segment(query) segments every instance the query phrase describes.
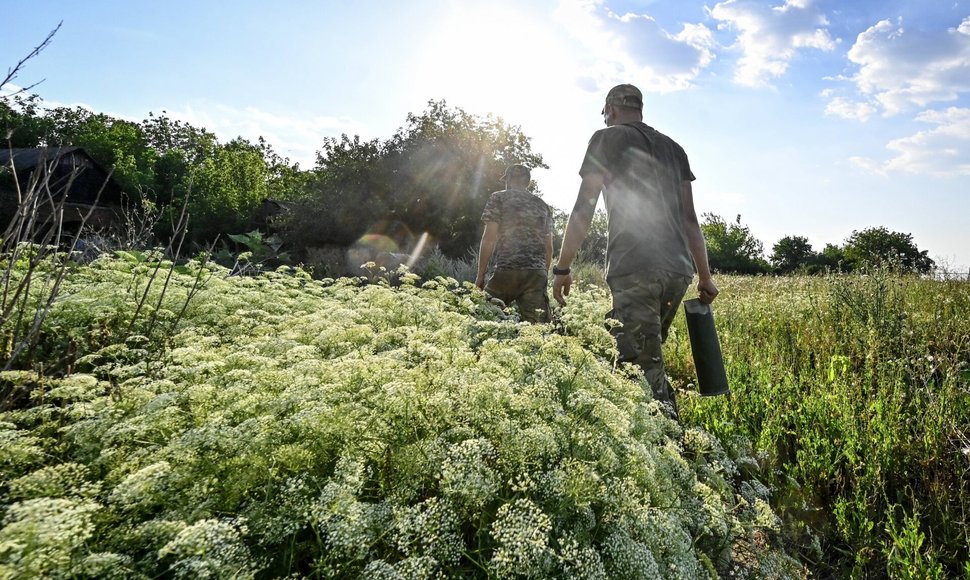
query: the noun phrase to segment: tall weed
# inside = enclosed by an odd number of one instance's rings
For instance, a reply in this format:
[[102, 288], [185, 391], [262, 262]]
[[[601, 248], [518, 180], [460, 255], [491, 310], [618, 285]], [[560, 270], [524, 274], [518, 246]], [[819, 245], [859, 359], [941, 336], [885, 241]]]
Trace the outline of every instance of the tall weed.
[[[766, 460], [763, 468], [775, 489], [774, 506], [785, 520], [790, 540], [821, 576], [850, 574], [857, 577], [915, 573], [959, 575], [969, 558], [967, 529], [970, 500], [970, 463], [966, 444], [970, 422], [970, 373], [970, 297], [965, 282], [922, 279], [881, 269], [859, 274], [784, 278], [723, 277], [718, 280], [723, 292], [714, 306], [732, 390], [731, 398], [705, 400], [689, 396], [683, 416], [727, 440], [735, 436], [752, 440]], [[682, 384], [690, 381], [693, 371], [688, 351], [683, 348], [684, 333], [679, 326], [667, 348], [670, 371]]]

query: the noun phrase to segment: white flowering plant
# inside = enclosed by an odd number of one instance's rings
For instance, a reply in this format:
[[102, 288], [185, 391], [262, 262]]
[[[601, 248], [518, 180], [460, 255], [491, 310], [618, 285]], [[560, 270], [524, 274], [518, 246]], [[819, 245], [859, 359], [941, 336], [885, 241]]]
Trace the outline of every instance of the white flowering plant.
[[[289, 267], [251, 277], [234, 277], [219, 266], [197, 264], [175, 276], [154, 307], [170, 325], [168, 334], [121, 332], [130, 317], [127, 287], [146, 287], [141, 263], [105, 257], [72, 272], [46, 323], [51, 333], [71, 333], [82, 347], [72, 375], [46, 378], [29, 403], [0, 412], [0, 578], [40, 577], [221, 578], [317, 577], [336, 578], [714, 578], [731, 573], [755, 577], [804, 577], [805, 569], [780, 546], [765, 487], [737, 465], [752, 460], [698, 427], [683, 427], [665, 417], [634, 368], [615, 365], [615, 351], [603, 319], [609, 297], [595, 286], [576, 291], [559, 325], [529, 325], [496, 308], [473, 286], [445, 278], [424, 281], [403, 273], [396, 284], [359, 278], [316, 281]], [[188, 302], [184, 299], [199, 277], [191, 268], [208, 268], [207, 282]], [[36, 375], [20, 373], [3, 380], [25, 381]]]

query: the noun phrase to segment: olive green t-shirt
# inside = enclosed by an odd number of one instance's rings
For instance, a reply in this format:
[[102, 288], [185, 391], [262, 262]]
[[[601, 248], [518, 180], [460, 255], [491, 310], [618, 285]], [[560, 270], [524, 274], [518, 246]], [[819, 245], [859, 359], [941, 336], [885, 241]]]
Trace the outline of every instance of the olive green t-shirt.
[[611, 278], [640, 271], [656, 269], [692, 276], [696, 270], [688, 247], [682, 212], [682, 183], [694, 180], [685, 151], [672, 139], [641, 122], [612, 126], [595, 132], [591, 138], [580, 171], [581, 176], [597, 173], [604, 175], [604, 198], [608, 219], [607, 277]]

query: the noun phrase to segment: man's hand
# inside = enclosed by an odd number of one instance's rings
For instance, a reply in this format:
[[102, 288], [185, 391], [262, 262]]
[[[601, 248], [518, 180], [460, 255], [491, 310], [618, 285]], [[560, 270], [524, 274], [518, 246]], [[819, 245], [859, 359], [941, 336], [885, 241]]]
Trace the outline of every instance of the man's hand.
[[712, 279], [708, 278], [709, 279], [701, 279], [697, 286], [700, 302], [706, 304], [711, 304], [719, 293], [719, 291]]
[[563, 275], [558, 275], [554, 276], [553, 287], [553, 295], [555, 299], [561, 306], [565, 306], [566, 302], [564, 297], [569, 295], [572, 279], [570, 274], [565, 274]]

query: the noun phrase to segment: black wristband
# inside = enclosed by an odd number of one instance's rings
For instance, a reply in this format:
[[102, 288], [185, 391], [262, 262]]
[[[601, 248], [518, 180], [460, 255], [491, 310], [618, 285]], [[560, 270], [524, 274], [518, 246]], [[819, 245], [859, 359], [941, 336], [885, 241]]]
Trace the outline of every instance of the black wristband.
[[571, 270], [568, 268], [561, 269], [555, 266], [553, 266], [552, 271], [554, 275], [569, 275]]

